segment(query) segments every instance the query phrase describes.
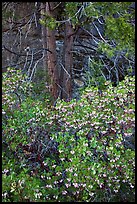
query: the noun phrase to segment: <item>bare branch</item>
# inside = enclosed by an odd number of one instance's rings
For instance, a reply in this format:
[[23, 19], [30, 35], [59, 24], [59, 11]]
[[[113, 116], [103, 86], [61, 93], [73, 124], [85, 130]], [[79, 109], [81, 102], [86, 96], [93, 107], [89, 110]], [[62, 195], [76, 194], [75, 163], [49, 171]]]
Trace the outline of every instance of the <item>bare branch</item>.
[[65, 68], [61, 62], [60, 64], [61, 66], [65, 72], [66, 72], [70, 79], [72, 77], [70, 75]]
[[32, 65], [33, 61], [33, 54], [34, 56], [33, 51], [32, 49], [31, 59], [31, 63], [30, 63], [27, 73], [29, 77], [30, 73], [30, 69]]
[[29, 20], [27, 24], [26, 25], [29, 23], [29, 27], [27, 33], [26, 31], [25, 39], [26, 39], [30, 29], [32, 25], [32, 23], [34, 16], [32, 16]]
[[[29, 55], [25, 54], [20, 54], [13, 51], [12, 51], [5, 46], [4, 44], [3, 47], [3, 48], [9, 52], [16, 55], [21, 56], [32, 56], [32, 54], [27, 54]], [[37, 54], [42, 50], [45, 50], [51, 53], [52, 53], [49, 49], [45, 48], [41, 48], [41, 50], [33, 54], [36, 55]]]
[[104, 39], [100, 32], [98, 28], [95, 24], [96, 23], [92, 22], [98, 33], [100, 37], [103, 41], [109, 45], [107, 41]]
[[58, 4], [53, 8], [52, 9], [53, 12], [58, 6], [59, 8], [59, 5], [63, 2], [59, 2], [59, 4]]
[[59, 88], [67, 94], [68, 97], [69, 95], [65, 90], [65, 89], [60, 86], [60, 85], [55, 82]]
[[83, 8], [83, 4], [79, 9], [73, 16], [68, 18], [68, 19], [60, 21], [55, 21], [58, 23], [63, 23], [70, 22], [70, 20], [79, 14], [82, 9], [83, 11], [84, 6]]
[[97, 19], [99, 23], [103, 25], [104, 23], [105, 22], [101, 22], [99, 18]]

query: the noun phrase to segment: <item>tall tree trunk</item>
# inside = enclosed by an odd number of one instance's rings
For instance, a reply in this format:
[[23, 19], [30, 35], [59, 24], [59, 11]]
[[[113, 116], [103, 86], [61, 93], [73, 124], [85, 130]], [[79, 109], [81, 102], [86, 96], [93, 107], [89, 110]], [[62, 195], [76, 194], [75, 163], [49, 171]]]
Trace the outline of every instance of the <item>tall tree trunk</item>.
[[[47, 71], [47, 55], [45, 49], [47, 48], [46, 37], [46, 27], [42, 25], [41, 26], [41, 33], [42, 45], [44, 50], [43, 53], [44, 51], [43, 65], [43, 69], [45, 72], [46, 75]], [[44, 19], [43, 13], [44, 15], [46, 12], [46, 4], [41, 2], [41, 19]]]
[[62, 83], [62, 87], [63, 89], [61, 97], [62, 98], [65, 100], [71, 99], [72, 97], [72, 71], [73, 59], [72, 54], [73, 38], [73, 29], [71, 23], [67, 21], [65, 24], [65, 34], [64, 51], [64, 67], [62, 67], [62, 73], [63, 71], [62, 78], [63, 78]]
[[[47, 28], [46, 38], [47, 44], [47, 48], [52, 52], [47, 52], [47, 58], [48, 74], [50, 79], [51, 87], [50, 85], [50, 90], [54, 99], [57, 99], [59, 92], [59, 77], [57, 63], [56, 47], [55, 30], [51, 30], [48, 26]], [[54, 2], [46, 2], [46, 14], [53, 17], [53, 12], [52, 10], [54, 6]]]

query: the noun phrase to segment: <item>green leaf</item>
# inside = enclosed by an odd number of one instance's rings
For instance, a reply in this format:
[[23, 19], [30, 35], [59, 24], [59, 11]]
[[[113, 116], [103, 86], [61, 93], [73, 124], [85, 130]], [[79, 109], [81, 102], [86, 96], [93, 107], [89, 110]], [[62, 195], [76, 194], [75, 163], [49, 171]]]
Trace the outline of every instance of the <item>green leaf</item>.
[[95, 138], [92, 138], [91, 143], [91, 147], [95, 148], [97, 146], [97, 142]]

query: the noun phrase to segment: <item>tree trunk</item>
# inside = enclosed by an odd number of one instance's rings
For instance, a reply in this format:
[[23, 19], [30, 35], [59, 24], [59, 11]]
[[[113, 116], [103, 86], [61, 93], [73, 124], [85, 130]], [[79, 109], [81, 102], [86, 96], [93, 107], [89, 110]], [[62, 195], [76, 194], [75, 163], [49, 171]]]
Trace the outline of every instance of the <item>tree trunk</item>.
[[[46, 75], [47, 72], [47, 62], [46, 58], [47, 60], [47, 55], [45, 49], [47, 48], [46, 37], [46, 27], [42, 25], [41, 26], [41, 33], [42, 45], [44, 50], [43, 53], [44, 51], [43, 65], [43, 71], [44, 69]], [[46, 4], [45, 3], [41, 3], [41, 19], [45, 19], [44, 18], [43, 14], [46, 13]]]
[[[48, 73], [50, 80], [51, 85], [50, 86], [50, 90], [52, 95], [54, 99], [57, 99], [59, 94], [59, 77], [57, 63], [56, 47], [55, 30], [56, 29], [51, 30], [47, 25], [46, 33], [47, 49], [48, 49], [52, 52], [47, 52], [47, 59]], [[54, 2], [46, 2], [46, 14], [53, 17], [53, 14], [52, 9], [54, 6]]]
[[62, 77], [63, 81], [62, 79], [62, 93], [61, 98], [63, 98], [65, 100], [70, 100], [72, 97], [72, 71], [73, 59], [72, 54], [71, 50], [72, 52], [73, 40], [73, 29], [71, 23], [67, 21], [65, 24], [65, 34], [64, 51], [64, 66], [62, 66], [62, 73], [63, 71]]

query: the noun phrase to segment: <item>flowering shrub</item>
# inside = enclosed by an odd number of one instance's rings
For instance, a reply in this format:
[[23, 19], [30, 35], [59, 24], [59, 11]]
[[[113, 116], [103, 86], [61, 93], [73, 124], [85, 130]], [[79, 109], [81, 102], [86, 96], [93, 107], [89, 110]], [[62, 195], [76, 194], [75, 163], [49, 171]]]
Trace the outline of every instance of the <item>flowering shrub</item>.
[[[134, 136], [133, 131], [135, 127], [134, 108], [135, 103], [134, 98], [134, 78], [126, 78], [125, 81], [121, 82], [118, 87], [113, 87], [110, 85], [108, 89], [104, 91], [102, 96], [99, 96], [97, 88], [90, 90], [86, 89], [80, 101], [63, 102], [59, 101], [55, 109], [54, 114], [51, 118], [52, 119], [49, 123], [54, 130], [55, 121], [55, 117], [59, 127], [60, 125], [61, 132], [57, 134], [53, 134], [53, 137], [59, 144], [58, 148], [61, 162], [61, 175], [63, 169], [65, 173], [63, 194], [65, 194], [64, 201], [66, 196], [70, 196], [73, 201], [111, 201], [117, 194], [121, 195], [123, 191], [123, 186], [129, 186], [129, 189], [134, 189], [134, 185], [135, 163], [134, 158], [135, 154], [134, 149]], [[132, 140], [126, 141], [127, 136]]]
[[[17, 100], [11, 94], [9, 86], [5, 87], [7, 78], [5, 76], [3, 99], [3, 156], [2, 177], [3, 181], [2, 196], [4, 202], [37, 202], [54, 201], [59, 202], [66, 201], [70, 202], [72, 201], [76, 202], [81, 201], [89, 202], [134, 201], [135, 193], [135, 138], [134, 134], [135, 124], [135, 96], [134, 91], [135, 81], [135, 77], [127, 77], [116, 87], [109, 85], [107, 89], [104, 89], [100, 96], [97, 88], [87, 88], [83, 93], [81, 100], [77, 101], [73, 99], [69, 102], [58, 100], [56, 107], [50, 106], [48, 101], [42, 102], [34, 98], [29, 95], [22, 99], [20, 106], [16, 107]], [[16, 78], [16, 82], [13, 87], [18, 84], [19, 79]]]

